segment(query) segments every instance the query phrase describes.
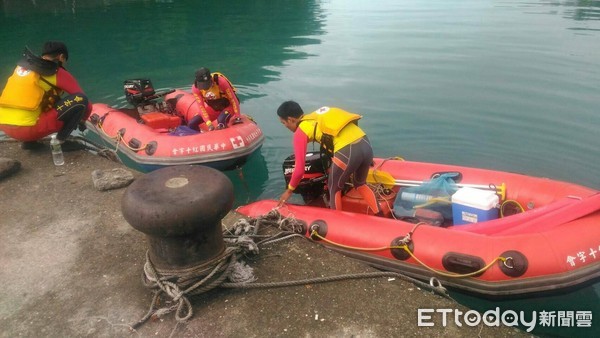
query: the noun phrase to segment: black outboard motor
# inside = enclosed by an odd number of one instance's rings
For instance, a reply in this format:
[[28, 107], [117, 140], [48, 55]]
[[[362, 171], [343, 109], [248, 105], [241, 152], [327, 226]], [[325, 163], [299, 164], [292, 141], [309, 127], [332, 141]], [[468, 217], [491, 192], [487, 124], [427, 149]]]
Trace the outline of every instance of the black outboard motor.
[[132, 79], [124, 81], [124, 93], [127, 101], [135, 107], [146, 104], [151, 100], [155, 98], [155, 91], [153, 85], [149, 79]]
[[[305, 167], [305, 173], [302, 179], [294, 191], [294, 193], [300, 194], [307, 205], [314, 201], [321, 198], [326, 190], [327, 180], [327, 171], [330, 165], [330, 161], [328, 157], [323, 156], [318, 152], [306, 152]], [[295, 155], [291, 155], [283, 161], [283, 172], [286, 184], [286, 187], [288, 185], [295, 167]]]

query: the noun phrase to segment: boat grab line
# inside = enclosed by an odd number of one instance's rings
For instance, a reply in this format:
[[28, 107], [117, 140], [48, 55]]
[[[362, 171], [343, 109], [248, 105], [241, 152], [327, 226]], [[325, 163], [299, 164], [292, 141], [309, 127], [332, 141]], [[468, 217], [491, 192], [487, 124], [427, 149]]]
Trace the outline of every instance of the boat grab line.
[[[319, 233], [313, 229], [309, 238], [317, 238], [335, 246], [352, 250], [361, 251], [382, 251], [390, 249], [403, 249], [422, 266], [435, 273], [445, 277], [456, 278], [462, 278], [475, 276], [484, 272], [493, 266], [498, 261], [502, 261], [507, 268], [513, 268], [515, 267], [506, 265], [506, 261], [510, 259], [512, 261], [511, 257], [508, 258], [499, 256], [494, 259], [484, 267], [476, 271], [470, 273], [462, 274], [446, 272], [430, 267], [415, 256], [408, 246], [408, 242], [410, 242], [410, 236], [412, 231], [402, 240], [403, 244], [398, 245], [370, 248], [353, 247], [334, 242], [318, 234]], [[409, 241], [405, 243], [405, 241], [408, 236]]]

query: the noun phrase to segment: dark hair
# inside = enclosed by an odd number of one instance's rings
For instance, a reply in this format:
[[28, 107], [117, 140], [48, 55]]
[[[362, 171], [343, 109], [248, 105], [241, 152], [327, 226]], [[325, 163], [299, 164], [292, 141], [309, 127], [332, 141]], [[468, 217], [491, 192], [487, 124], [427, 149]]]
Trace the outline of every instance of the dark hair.
[[286, 101], [281, 104], [277, 110], [277, 115], [281, 118], [287, 119], [288, 117], [292, 117], [297, 118], [301, 117], [304, 113], [302, 109], [298, 103], [290, 100], [291, 101]]
[[42, 55], [49, 55], [53, 57], [56, 57], [61, 54], [64, 54], [66, 60], [68, 60], [69, 54], [68, 55], [68, 50], [66, 46], [63, 42], [57, 41], [48, 41], [44, 43], [42, 51]]

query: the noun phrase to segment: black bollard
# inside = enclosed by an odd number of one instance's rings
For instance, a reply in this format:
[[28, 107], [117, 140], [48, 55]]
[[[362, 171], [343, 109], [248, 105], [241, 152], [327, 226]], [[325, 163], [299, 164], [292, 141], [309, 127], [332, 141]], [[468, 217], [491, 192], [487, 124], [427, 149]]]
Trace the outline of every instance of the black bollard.
[[122, 200], [122, 213], [127, 222], [137, 230], [146, 234], [150, 245], [150, 258], [155, 266], [160, 269], [183, 268], [198, 265], [216, 258], [224, 252], [225, 247], [222, 234], [221, 222], [223, 218], [231, 209], [234, 199], [233, 186], [230, 180], [221, 172], [211, 168], [202, 166], [173, 166], [151, 172], [134, 181], [126, 190]]

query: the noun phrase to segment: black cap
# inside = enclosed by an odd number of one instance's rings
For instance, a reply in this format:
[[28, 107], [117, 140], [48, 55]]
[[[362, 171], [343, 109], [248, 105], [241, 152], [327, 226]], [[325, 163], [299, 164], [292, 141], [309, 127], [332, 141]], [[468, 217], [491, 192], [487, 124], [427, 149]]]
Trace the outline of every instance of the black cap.
[[69, 56], [68, 54], [68, 50], [66, 46], [63, 42], [57, 41], [47, 41], [43, 46], [42, 55], [51, 55], [56, 56], [60, 54], [64, 54], [66, 60], [67, 58], [67, 61]]
[[205, 90], [209, 88], [212, 84], [210, 69], [202, 67], [195, 72], [195, 76], [196, 86], [201, 89]]

